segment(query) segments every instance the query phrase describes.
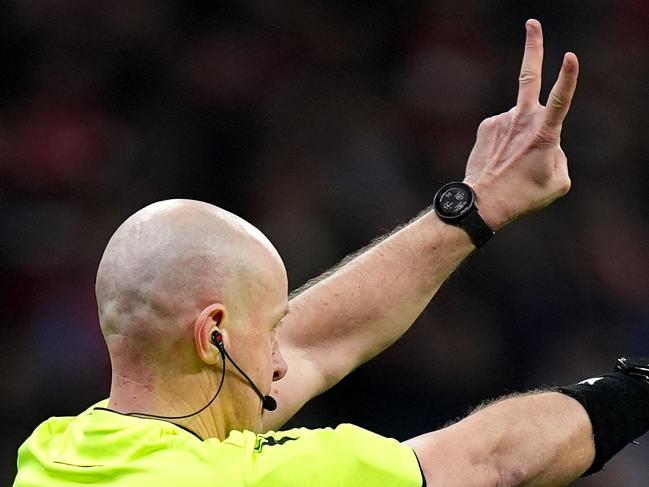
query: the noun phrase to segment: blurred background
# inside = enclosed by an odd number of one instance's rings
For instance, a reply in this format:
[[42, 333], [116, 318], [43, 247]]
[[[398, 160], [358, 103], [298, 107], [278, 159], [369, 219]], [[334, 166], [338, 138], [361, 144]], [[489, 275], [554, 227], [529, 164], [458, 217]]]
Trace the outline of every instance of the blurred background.
[[[569, 158], [574, 190], [554, 205], [507, 228], [467, 261], [442, 289], [409, 333], [395, 346], [305, 408], [289, 425], [324, 426], [349, 421], [401, 440], [440, 427], [489, 397], [545, 385], [570, 383], [610, 369], [619, 355], [649, 355], [649, 93], [649, 3], [642, 1], [385, 1], [379, 2], [242, 0], [238, 1], [68, 0], [3, 1], [0, 31], [0, 269], [1, 276], [0, 384], [3, 424], [0, 445], [0, 485], [12, 484], [17, 448], [39, 422], [52, 415], [74, 415], [108, 394], [110, 364], [99, 330], [93, 292], [95, 270], [109, 236], [127, 216], [152, 201], [174, 197], [202, 199], [240, 214], [266, 232], [286, 261], [291, 288], [297, 288], [355, 250], [426, 208], [439, 184], [461, 177], [480, 120], [514, 106], [527, 17], [542, 20], [546, 40], [543, 101], [556, 76], [565, 50], [577, 52], [581, 62], [580, 82], [561, 142]], [[577, 486], [649, 486], [649, 438], [629, 447], [600, 474], [577, 482]]]

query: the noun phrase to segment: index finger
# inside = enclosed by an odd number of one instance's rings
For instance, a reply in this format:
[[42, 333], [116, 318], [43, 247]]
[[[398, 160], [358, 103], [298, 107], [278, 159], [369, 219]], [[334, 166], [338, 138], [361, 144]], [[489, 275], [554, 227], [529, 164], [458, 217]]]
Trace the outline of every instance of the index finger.
[[526, 37], [524, 53], [519, 79], [519, 88], [517, 102], [517, 107], [523, 111], [527, 111], [538, 106], [541, 87], [541, 77], [543, 58], [543, 35], [541, 25], [536, 19], [530, 19], [525, 23], [526, 31]]
[[579, 66], [577, 56], [573, 53], [569, 52], [564, 55], [562, 66], [558, 78], [553, 87], [549, 95], [544, 113], [543, 120], [545, 127], [553, 129], [560, 128], [569, 110], [572, 99], [576, 88]]

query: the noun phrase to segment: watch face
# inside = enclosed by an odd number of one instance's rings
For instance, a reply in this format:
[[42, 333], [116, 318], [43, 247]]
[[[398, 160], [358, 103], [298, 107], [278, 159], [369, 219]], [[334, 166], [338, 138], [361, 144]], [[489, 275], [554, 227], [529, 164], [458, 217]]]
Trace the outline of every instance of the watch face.
[[436, 207], [439, 213], [448, 218], [455, 218], [461, 216], [473, 203], [473, 195], [470, 189], [465, 184], [453, 184], [455, 185], [450, 185], [439, 193], [436, 203]]

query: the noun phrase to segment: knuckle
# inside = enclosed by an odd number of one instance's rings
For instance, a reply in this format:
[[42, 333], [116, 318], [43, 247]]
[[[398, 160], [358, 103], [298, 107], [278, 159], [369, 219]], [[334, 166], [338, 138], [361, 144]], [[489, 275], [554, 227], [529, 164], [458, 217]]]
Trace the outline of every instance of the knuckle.
[[491, 124], [490, 120], [489, 119], [485, 119], [481, 121], [478, 127], [478, 131], [483, 131], [489, 128]]
[[533, 82], [539, 78], [537, 77], [539, 77], [537, 73], [531, 70], [522, 70], [519, 75], [519, 83], [522, 85], [529, 84]]
[[526, 39], [525, 46], [524, 46], [526, 50], [534, 50], [540, 47], [542, 45], [541, 44], [538, 37], [533, 35], [534, 36], [530, 36]]
[[488, 132], [494, 128], [496, 124], [496, 117], [492, 116], [483, 120], [479, 125], [478, 128], [478, 133]]
[[571, 190], [572, 184], [571, 179], [567, 176], [563, 178], [559, 185], [559, 192], [561, 196], [562, 196], [566, 194]]
[[518, 112], [515, 113], [510, 122], [511, 130], [514, 133], [519, 133], [523, 132], [527, 129], [530, 124], [530, 117]]
[[537, 148], [546, 148], [557, 147], [560, 139], [560, 128], [558, 132], [547, 127], [540, 127], [535, 133], [532, 141], [532, 145]]
[[567, 101], [562, 98], [562, 97], [555, 93], [551, 93], [549, 99], [550, 106], [555, 109], [565, 109], [568, 105]]
[[544, 150], [553, 148], [555, 144], [555, 142], [546, 138], [538, 136], [535, 136], [533, 140], [532, 147], [536, 148], [537, 149]]

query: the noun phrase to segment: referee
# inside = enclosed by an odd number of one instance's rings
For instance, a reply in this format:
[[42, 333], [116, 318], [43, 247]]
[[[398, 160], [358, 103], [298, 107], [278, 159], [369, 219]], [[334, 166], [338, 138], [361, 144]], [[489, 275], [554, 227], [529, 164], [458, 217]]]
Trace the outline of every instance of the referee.
[[648, 429], [649, 382], [645, 363], [621, 359], [616, 373], [600, 375], [576, 385], [502, 399], [480, 409], [455, 425], [400, 443], [351, 425], [316, 430], [279, 428], [306, 403], [398, 339], [415, 320], [453, 269], [496, 231], [523, 214], [544, 207], [570, 190], [566, 158], [559, 144], [561, 128], [575, 90], [578, 68], [576, 55], [567, 53], [546, 107], [539, 104], [543, 44], [540, 24], [534, 20], [526, 22], [527, 35], [517, 103], [511, 111], [483, 121], [467, 166], [465, 181], [445, 184], [435, 196], [433, 209], [306, 287], [289, 301], [285, 268], [274, 247], [255, 227], [222, 209], [197, 201], [173, 200], [154, 203], [127, 219], [110, 239], [97, 270], [96, 291], [101, 327], [113, 363], [110, 397], [77, 416], [51, 418], [40, 425], [19, 449], [15, 487], [93, 485], [108, 486], [224, 486], [473, 486], [564, 485], [586, 473], [597, 472], [610, 457]]

